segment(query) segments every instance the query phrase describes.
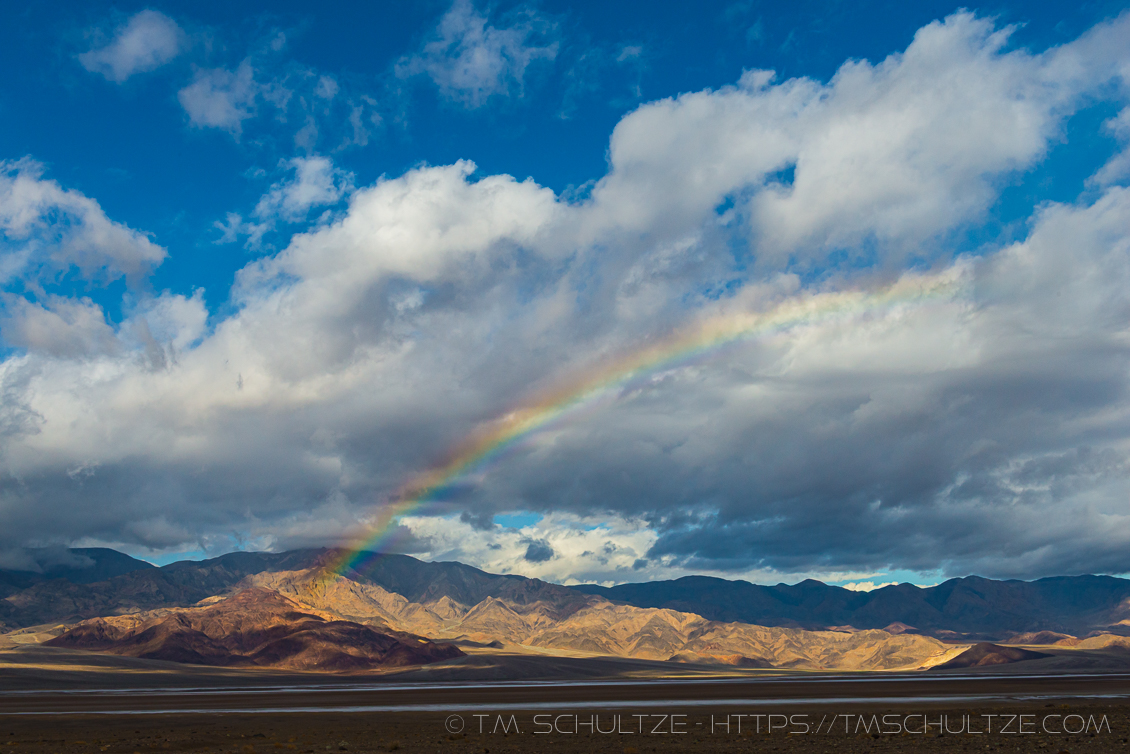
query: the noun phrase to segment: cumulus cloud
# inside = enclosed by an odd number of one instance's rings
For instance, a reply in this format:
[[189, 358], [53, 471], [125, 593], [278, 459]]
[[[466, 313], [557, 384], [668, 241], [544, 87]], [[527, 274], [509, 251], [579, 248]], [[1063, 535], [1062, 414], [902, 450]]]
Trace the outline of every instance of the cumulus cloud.
[[255, 209], [255, 215], [263, 219], [276, 217], [292, 222], [304, 219], [312, 208], [337, 204], [352, 185], [352, 176], [334, 166], [329, 158], [316, 156], [293, 158], [285, 163], [286, 168], [293, 171], [293, 176], [274, 185], [260, 200]]
[[76, 269], [88, 279], [112, 280], [124, 276], [141, 277], [165, 259], [166, 251], [151, 241], [147, 235], [108, 218], [96, 201], [76, 191], [64, 189], [55, 181], [43, 178], [43, 165], [26, 158], [18, 161], [0, 161], [0, 283], [9, 283], [15, 279], [40, 280]]
[[[1130, 191], [1108, 184], [1071, 203], [1047, 203], [1030, 218], [1024, 238], [962, 254], [953, 239], [989, 214], [1003, 185], [1042, 160], [1073, 110], [1090, 97], [1111, 97], [1128, 20], [1116, 19], [1070, 44], [1042, 52], [1012, 50], [992, 23], [963, 12], [921, 30], [906, 51], [876, 63], [850, 62], [826, 83], [748, 71], [736, 85], [644, 105], [623, 118], [611, 136], [609, 171], [584, 201], [567, 201], [531, 180], [475, 175], [472, 163], [420, 167], [356, 190], [325, 160], [311, 155], [265, 194], [261, 217], [297, 218], [342, 199], [347, 205], [239, 272], [227, 315], [210, 323], [201, 298], [161, 296], [132, 312], [114, 331], [118, 350], [45, 345], [1, 362], [0, 538], [106, 541], [141, 549], [207, 547], [236, 538], [280, 547], [327, 542], [380, 519], [372, 506], [396, 499], [407, 483], [532, 406], [568, 405], [578, 386], [712, 323], [778, 316], [781, 324], [716, 350], [691, 347], [604, 390], [518, 443], [504, 443], [396, 526], [394, 540], [411, 552], [557, 580], [626, 581], [695, 571], [734, 575], [831, 574], [857, 583], [889, 569], [1026, 576], [1085, 571], [1130, 572], [1127, 347]], [[519, 509], [544, 516], [526, 528], [495, 527], [492, 516]]]
[[257, 248], [262, 244], [265, 235], [276, 229], [279, 223], [294, 223], [306, 220], [312, 209], [338, 204], [353, 186], [353, 175], [337, 168], [329, 158], [315, 155], [308, 157], [297, 157], [283, 162], [280, 167], [288, 173], [285, 178], [274, 183], [256, 204], [252, 214], [254, 219], [246, 222], [239, 213], [228, 213], [224, 221], [215, 223], [215, 227], [223, 233], [217, 243], [231, 243], [246, 236], [246, 247]]
[[185, 35], [179, 25], [172, 19], [158, 11], [147, 9], [132, 15], [128, 21], [115, 30], [112, 38], [104, 45], [78, 55], [79, 62], [89, 71], [100, 74], [110, 81], [122, 83], [135, 74], [154, 70], [174, 59], [184, 47]]
[[117, 345], [114, 331], [106, 321], [103, 310], [88, 298], [76, 300], [58, 296], [47, 296], [45, 303], [31, 302], [21, 296], [8, 294], [4, 296], [0, 324], [0, 331], [5, 342], [11, 346], [37, 351], [59, 357], [78, 357], [94, 353], [112, 352]]
[[558, 42], [551, 40], [556, 30], [554, 24], [532, 11], [526, 10], [517, 14], [510, 25], [502, 28], [491, 25], [486, 15], [478, 11], [470, 0], [456, 0], [441, 19], [432, 37], [417, 54], [403, 58], [396, 66], [396, 75], [404, 79], [423, 74], [429, 77], [444, 96], [471, 108], [481, 107], [494, 95], [521, 96], [528, 68], [538, 61], [551, 61], [557, 56]]
[[413, 537], [415, 556], [434, 560], [455, 560], [480, 564], [489, 571], [500, 573], [519, 573], [559, 583], [603, 582], [619, 583], [639, 576], [633, 565], [645, 556], [656, 537], [645, 521], [613, 515], [601, 518], [558, 512], [549, 514], [534, 523], [516, 528], [492, 524], [485, 527], [476, 527], [455, 517], [406, 516], [402, 523]]
[[1023, 50], [1005, 50], [1009, 30], [995, 30], [988, 20], [960, 13], [920, 29], [908, 49], [875, 65], [862, 60], [846, 63], [827, 84], [798, 78], [773, 85], [773, 72], [749, 70], [735, 88], [691, 94], [646, 105], [623, 119], [613, 133], [609, 154], [612, 169], [592, 193], [609, 211], [604, 221], [640, 230], [681, 222], [729, 199], [735, 204], [734, 219], [746, 222], [760, 259], [770, 264], [825, 261], [830, 254], [929, 255], [938, 237], [985, 214], [1003, 181], [1034, 165], [1061, 133], [1065, 115], [1079, 105], [1081, 96], [1121, 74], [1110, 50], [1128, 25], [1125, 16], [1066, 46], [1035, 55]]

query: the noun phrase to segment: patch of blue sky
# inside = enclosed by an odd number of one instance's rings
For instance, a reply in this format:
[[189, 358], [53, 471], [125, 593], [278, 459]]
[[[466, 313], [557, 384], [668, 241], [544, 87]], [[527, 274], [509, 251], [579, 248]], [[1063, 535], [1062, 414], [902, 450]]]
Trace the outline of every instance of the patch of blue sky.
[[544, 517], [542, 514], [534, 513], [526, 511], [520, 511], [516, 512], [503, 514], [496, 514], [493, 519], [494, 523], [505, 528], [520, 529], [537, 525]]

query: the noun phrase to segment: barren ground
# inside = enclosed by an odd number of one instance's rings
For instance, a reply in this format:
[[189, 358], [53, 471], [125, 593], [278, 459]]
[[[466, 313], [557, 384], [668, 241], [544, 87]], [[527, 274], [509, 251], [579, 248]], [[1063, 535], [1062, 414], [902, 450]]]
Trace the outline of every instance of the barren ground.
[[[0, 654], [0, 751], [33, 753], [46, 752], [236, 752], [243, 754], [350, 752], [625, 752], [961, 752], [1130, 752], [1130, 674], [1063, 667], [1064, 662], [1009, 666], [1006, 673], [840, 674], [757, 672], [719, 675], [719, 668], [549, 654], [478, 652], [456, 664], [404, 673], [345, 676], [216, 670], [27, 646]], [[937, 734], [939, 722], [951, 732]]]

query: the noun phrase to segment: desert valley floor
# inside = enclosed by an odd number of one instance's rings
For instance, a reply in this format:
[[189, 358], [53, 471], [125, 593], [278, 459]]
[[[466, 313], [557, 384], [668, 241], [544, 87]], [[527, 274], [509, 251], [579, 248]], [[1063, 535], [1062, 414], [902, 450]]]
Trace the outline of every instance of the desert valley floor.
[[641, 660], [487, 648], [431, 666], [391, 672], [341, 675], [208, 668], [26, 644], [0, 651], [0, 746], [11, 752], [315, 752], [576, 752], [757, 751], [804, 752], [922, 751], [1077, 752], [1130, 751], [1130, 667], [1087, 668], [1083, 656], [1067, 654], [992, 668], [911, 673], [834, 673], [727, 669]]

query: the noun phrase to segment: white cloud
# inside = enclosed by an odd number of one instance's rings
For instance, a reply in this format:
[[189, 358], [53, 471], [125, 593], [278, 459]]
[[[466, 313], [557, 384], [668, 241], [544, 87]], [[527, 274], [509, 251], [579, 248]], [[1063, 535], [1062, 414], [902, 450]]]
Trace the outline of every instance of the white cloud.
[[994, 31], [990, 21], [961, 12], [920, 30], [907, 50], [874, 65], [863, 61], [847, 62], [827, 84], [797, 78], [772, 85], [765, 72], [747, 72], [739, 87], [694, 93], [642, 106], [617, 124], [610, 146], [611, 172], [594, 188], [594, 221], [600, 229], [616, 225], [632, 233], [686, 222], [733, 198], [736, 218], [748, 222], [758, 257], [771, 265], [786, 265], [790, 259], [819, 262], [838, 249], [900, 258], [912, 253], [930, 254], [940, 236], [984, 215], [1003, 180], [1034, 165], [1061, 132], [1064, 116], [1080, 103], [1083, 94], [1119, 75], [1106, 41], [1130, 29], [1130, 17], [1125, 16], [1074, 43], [1036, 55], [1021, 50], [1005, 51], [1007, 31]]
[[134, 14], [127, 22], [116, 29], [112, 39], [103, 46], [78, 55], [79, 62], [89, 71], [101, 74], [110, 81], [121, 83], [137, 73], [151, 71], [173, 60], [180, 52], [184, 44], [184, 33], [174, 20], [155, 10], [146, 9]]
[[4, 295], [0, 327], [4, 341], [11, 346], [32, 350], [56, 357], [71, 358], [113, 352], [117, 346], [115, 332], [106, 321], [103, 310], [88, 298], [76, 300], [55, 296], [46, 297], [46, 305], [30, 302], [21, 296]]
[[396, 72], [401, 79], [421, 74], [427, 75], [437, 85], [444, 96], [462, 103], [469, 108], [479, 108], [495, 95], [522, 95], [527, 69], [538, 60], [552, 61], [556, 56], [559, 43], [549, 40], [555, 30], [553, 25], [535, 13], [527, 11], [517, 17], [512, 25], [502, 28], [490, 25], [486, 16], [477, 11], [471, 0], [455, 0], [438, 24], [432, 39], [425, 43], [421, 52], [398, 61]]
[[166, 251], [151, 241], [147, 235], [108, 218], [97, 202], [76, 191], [63, 189], [55, 181], [42, 179], [43, 166], [27, 158], [16, 161], [0, 161], [0, 283], [8, 283], [15, 279], [43, 280], [76, 268], [88, 279], [112, 280], [122, 276], [136, 278], [146, 274], [166, 257]]
[[1106, 186], [1126, 181], [1130, 176], [1130, 107], [1125, 107], [1114, 117], [1108, 120], [1104, 125], [1105, 130], [1123, 144], [1123, 148], [1118, 152], [1091, 178], [1090, 183], [1100, 186]]
[[331, 160], [325, 157], [315, 156], [293, 158], [285, 163], [286, 169], [294, 171], [291, 179], [275, 183], [258, 203], [255, 209], [256, 216], [262, 219], [277, 218], [290, 222], [304, 219], [312, 208], [337, 204], [352, 186], [352, 175], [335, 168]]
[[846, 589], [858, 592], [868, 592], [888, 586], [897, 585], [898, 582], [885, 582], [877, 583], [870, 581], [863, 581], [859, 582], [851, 582], [840, 585]]
[[177, 96], [191, 126], [199, 129], [214, 128], [226, 131], [238, 142], [247, 128], [258, 137], [267, 132], [273, 140], [279, 128], [290, 130], [292, 141], [297, 151], [313, 157], [318, 150], [339, 151], [354, 145], [366, 145], [374, 129], [381, 123], [377, 101], [316, 70], [280, 56], [286, 37], [277, 33], [268, 43], [254, 51], [233, 68], [223, 67], [197, 69], [192, 82], [180, 89]]
[[517, 573], [559, 583], [618, 582], [640, 578], [642, 569], [647, 568], [646, 555], [657, 536], [644, 521], [626, 519], [615, 514], [600, 518], [564, 513], [553, 513], [534, 524], [517, 529], [494, 526], [483, 529], [451, 517], [406, 516], [400, 523], [418, 540], [416, 556], [431, 560], [458, 560], [494, 573]]
[[[315, 155], [308, 157], [298, 157], [285, 161], [279, 166], [290, 175], [273, 184], [257, 203], [253, 211], [254, 220], [245, 221], [239, 213], [227, 213], [224, 221], [214, 223], [214, 227], [222, 233], [217, 243], [223, 244], [236, 242], [240, 237], [246, 237], [245, 246], [249, 248], [259, 248], [267, 234], [277, 229], [279, 222], [292, 223], [305, 221], [313, 208], [337, 205], [353, 187], [353, 175], [335, 167], [329, 158]], [[327, 220], [332, 216], [328, 210], [320, 219]]]
[[191, 297], [166, 292], [159, 296], [146, 299], [139, 303], [126, 321], [124, 330], [137, 332], [140, 327], [144, 328], [141, 338], [171, 347], [174, 353], [191, 347], [205, 335], [208, 315], [203, 299], [204, 291], [198, 288]]
[[243, 121], [254, 116], [256, 101], [264, 89], [254, 80], [254, 71], [249, 62], [243, 61], [234, 72], [223, 68], [197, 71], [194, 82], [178, 91], [178, 100], [188, 115], [193, 126], [201, 128], [212, 127], [227, 130], [237, 137], [241, 134]]

